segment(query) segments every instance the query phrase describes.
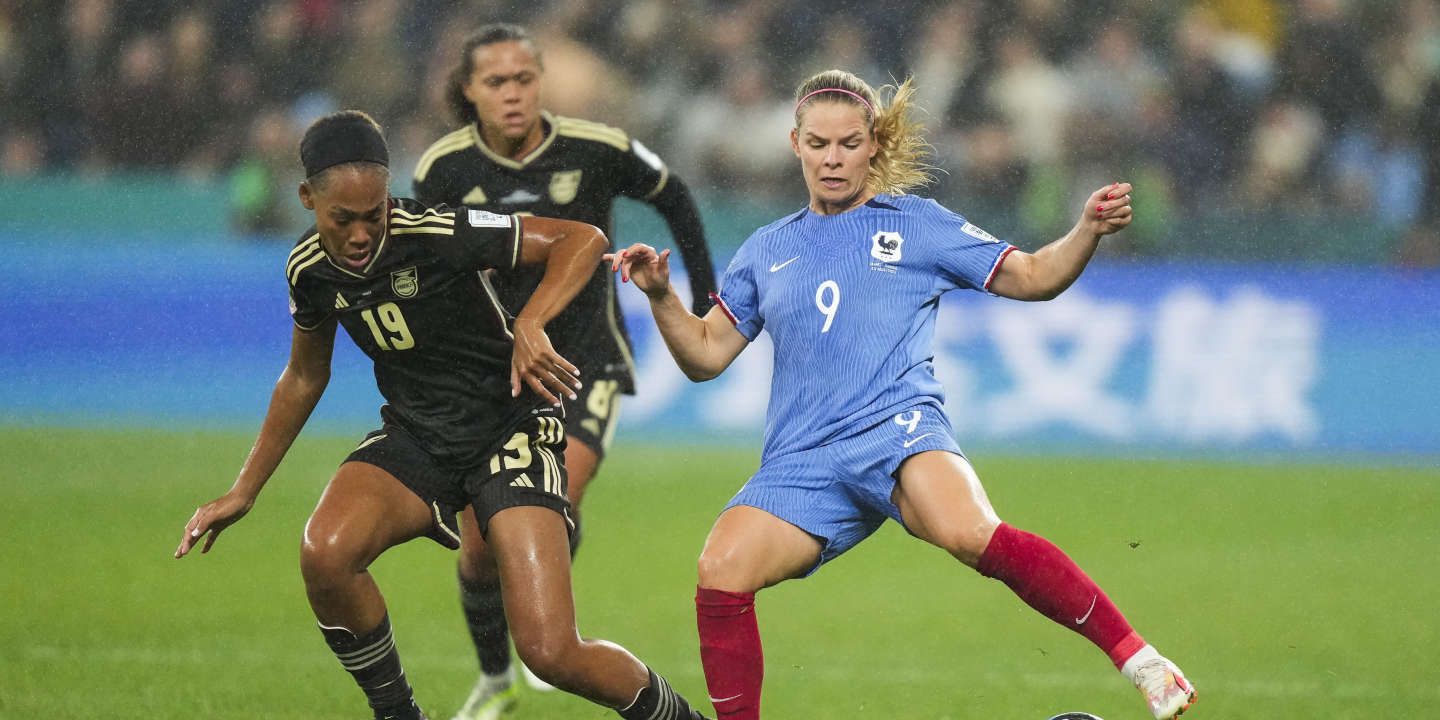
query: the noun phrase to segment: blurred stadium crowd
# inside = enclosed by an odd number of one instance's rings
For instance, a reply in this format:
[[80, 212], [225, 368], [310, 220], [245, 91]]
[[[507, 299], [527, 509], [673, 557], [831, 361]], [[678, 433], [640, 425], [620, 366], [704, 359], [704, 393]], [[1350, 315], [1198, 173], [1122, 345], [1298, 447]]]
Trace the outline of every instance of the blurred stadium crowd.
[[365, 108], [387, 128], [402, 192], [416, 157], [452, 125], [439, 97], [462, 37], [485, 21], [521, 21], [540, 36], [547, 66], [546, 105], [554, 111], [619, 125], [654, 149], [700, 193], [771, 198], [793, 207], [804, 201], [787, 141], [793, 84], [816, 70], [842, 66], [877, 84], [914, 74], [941, 172], [931, 194], [1005, 232], [1052, 232], [1071, 223], [1078, 189], [1111, 181], [1119, 168], [1144, 191], [1136, 200], [1143, 219], [1127, 242], [1134, 253], [1164, 253], [1166, 228], [1230, 217], [1342, 219], [1364, 229], [1379, 258], [1421, 266], [1440, 262], [1440, 3], [1435, 0], [1143, 0], [889, 0], [885, 2], [784, 0], [0, 0], [0, 180], [44, 173], [172, 172], [229, 185], [238, 230], [290, 234], [297, 134], [318, 114], [342, 107]]

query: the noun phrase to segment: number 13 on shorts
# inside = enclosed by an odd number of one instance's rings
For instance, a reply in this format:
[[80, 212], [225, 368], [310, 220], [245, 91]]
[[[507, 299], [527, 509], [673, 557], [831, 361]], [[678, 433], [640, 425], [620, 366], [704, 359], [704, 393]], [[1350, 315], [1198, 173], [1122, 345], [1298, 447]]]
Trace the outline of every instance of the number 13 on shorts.
[[491, 476], [503, 476], [503, 480], [513, 487], [533, 487], [561, 497], [565, 496], [565, 482], [561, 461], [556, 450], [564, 435], [563, 424], [558, 418], [543, 416], [535, 418], [536, 426], [529, 432], [516, 432], [504, 445], [501, 451], [490, 458], [489, 468]]

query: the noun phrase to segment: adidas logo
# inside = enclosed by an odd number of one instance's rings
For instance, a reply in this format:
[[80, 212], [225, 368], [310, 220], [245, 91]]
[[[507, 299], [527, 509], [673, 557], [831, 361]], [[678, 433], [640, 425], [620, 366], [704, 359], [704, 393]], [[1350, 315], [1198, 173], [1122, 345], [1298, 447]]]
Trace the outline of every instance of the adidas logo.
[[498, 200], [499, 203], [514, 204], [532, 203], [540, 200], [541, 196], [523, 189], [517, 189]]
[[342, 294], [337, 292], [334, 307], [336, 309], [343, 309], [349, 307], [349, 304], [345, 299]]
[[527, 474], [522, 473], [510, 482], [510, 486], [515, 487], [522, 487], [535, 488], [533, 482], [529, 479]]

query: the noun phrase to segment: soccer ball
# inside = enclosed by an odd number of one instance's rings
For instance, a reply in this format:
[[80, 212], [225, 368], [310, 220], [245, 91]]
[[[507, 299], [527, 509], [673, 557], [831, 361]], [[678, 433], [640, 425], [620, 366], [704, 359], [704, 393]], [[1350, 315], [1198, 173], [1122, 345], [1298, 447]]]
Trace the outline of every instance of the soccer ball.
[[1051, 720], [1104, 720], [1093, 714], [1085, 712], [1066, 712], [1048, 719]]

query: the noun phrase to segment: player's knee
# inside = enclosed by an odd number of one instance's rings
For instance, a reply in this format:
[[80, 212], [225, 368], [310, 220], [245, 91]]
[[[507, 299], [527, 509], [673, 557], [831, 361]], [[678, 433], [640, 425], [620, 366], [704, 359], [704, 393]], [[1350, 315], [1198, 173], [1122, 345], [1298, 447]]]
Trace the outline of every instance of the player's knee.
[[300, 557], [302, 575], [308, 587], [316, 589], [342, 584], [350, 576], [364, 569], [365, 564], [362, 558], [362, 553], [339, 532], [323, 526], [313, 520], [307, 525], [303, 536]]
[[333, 544], [322, 541], [313, 541], [307, 536], [302, 543], [300, 561], [302, 576], [307, 586], [313, 589], [320, 589], [337, 584], [343, 573], [344, 562], [340, 560], [339, 553], [335, 552]]
[[987, 519], [971, 523], [952, 523], [937, 529], [933, 533], [932, 542], [949, 553], [958, 560], [970, 567], [976, 566], [997, 526], [995, 522]]
[[741, 563], [737, 562], [730, 553], [715, 551], [707, 547], [701, 554], [697, 562], [697, 576], [700, 587], [739, 593], [756, 592], [764, 586], [764, 582]]
[[557, 632], [539, 632], [521, 637], [518, 633], [515, 637], [515, 647], [518, 656], [532, 672], [543, 680], [562, 689], [573, 686], [570, 676], [575, 666], [573, 661], [574, 655], [579, 648], [579, 638], [573, 634]]

